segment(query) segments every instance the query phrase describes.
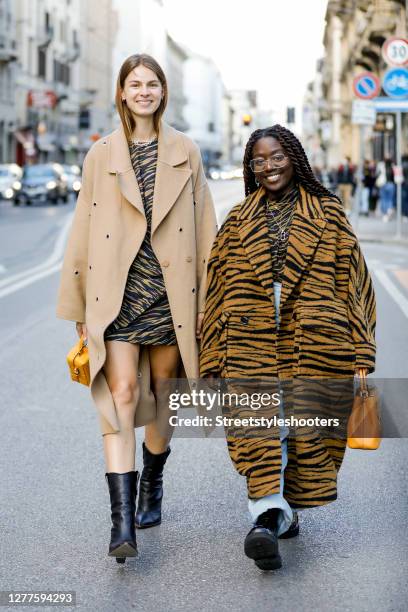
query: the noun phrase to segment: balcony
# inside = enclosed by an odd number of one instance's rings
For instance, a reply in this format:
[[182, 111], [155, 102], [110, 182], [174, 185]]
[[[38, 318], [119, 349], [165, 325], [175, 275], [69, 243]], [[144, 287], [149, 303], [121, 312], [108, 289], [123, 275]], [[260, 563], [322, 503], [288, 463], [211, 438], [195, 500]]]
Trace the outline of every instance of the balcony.
[[37, 35], [38, 43], [38, 47], [42, 48], [43, 49], [47, 48], [51, 42], [53, 38], [54, 30], [52, 26], [48, 26], [48, 27], [41, 30]]
[[14, 40], [7, 36], [1, 33], [0, 38], [0, 64], [6, 64], [11, 62], [17, 60], [18, 56], [16, 49], [16, 44]]

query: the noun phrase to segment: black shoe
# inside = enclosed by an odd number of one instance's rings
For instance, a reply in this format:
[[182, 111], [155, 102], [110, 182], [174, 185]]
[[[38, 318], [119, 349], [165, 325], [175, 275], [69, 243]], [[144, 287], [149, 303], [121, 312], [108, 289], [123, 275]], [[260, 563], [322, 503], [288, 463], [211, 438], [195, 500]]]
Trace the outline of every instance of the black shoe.
[[288, 530], [279, 536], [277, 536], [281, 539], [289, 539], [295, 537], [299, 534], [299, 522], [298, 515], [296, 511], [293, 511], [293, 518], [290, 526]]
[[111, 516], [112, 522], [111, 535], [111, 539], [109, 547], [109, 556], [116, 557], [117, 563], [124, 563], [127, 557], [133, 557], [137, 556], [137, 547], [134, 520], [136, 503], [138, 472], [132, 471], [125, 473], [106, 473], [105, 476], [108, 483], [111, 503]]
[[143, 442], [143, 457], [144, 465], [140, 480], [139, 489], [139, 496], [135, 523], [137, 528], [141, 529], [155, 526], [161, 524], [161, 511], [163, 492], [163, 469], [170, 452], [170, 447], [164, 453], [158, 454], [152, 454]]
[[279, 509], [270, 509], [259, 516], [255, 522], [254, 526], [245, 538], [244, 549], [246, 556], [254, 560], [257, 567], [263, 570], [274, 570], [282, 567], [282, 561], [279, 552], [277, 532], [277, 521], [280, 511]]

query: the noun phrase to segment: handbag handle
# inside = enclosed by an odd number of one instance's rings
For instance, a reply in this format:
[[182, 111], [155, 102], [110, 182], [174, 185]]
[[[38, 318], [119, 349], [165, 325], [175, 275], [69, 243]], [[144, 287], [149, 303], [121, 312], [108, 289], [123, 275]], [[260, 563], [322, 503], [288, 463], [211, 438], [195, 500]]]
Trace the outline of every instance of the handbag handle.
[[362, 398], [366, 398], [369, 397], [369, 393], [367, 385], [367, 381], [366, 370], [365, 368], [359, 368], [358, 370], [358, 374], [360, 386], [360, 394]]
[[73, 364], [74, 372], [78, 377], [79, 373], [79, 369], [75, 367], [75, 360], [82, 352], [84, 348], [85, 347], [86, 347], [88, 343], [87, 338], [84, 338], [82, 335], [80, 339], [81, 341], [79, 348], [79, 349], [73, 358]]

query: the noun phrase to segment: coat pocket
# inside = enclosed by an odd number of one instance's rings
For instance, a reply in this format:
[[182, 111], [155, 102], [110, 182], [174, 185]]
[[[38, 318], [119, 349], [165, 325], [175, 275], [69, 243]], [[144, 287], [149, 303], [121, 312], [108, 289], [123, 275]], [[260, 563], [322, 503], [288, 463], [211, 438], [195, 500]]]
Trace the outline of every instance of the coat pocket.
[[355, 350], [347, 317], [343, 312], [335, 310], [317, 311], [302, 310], [299, 312], [296, 339], [298, 346], [298, 371], [299, 375], [330, 376], [347, 376], [354, 372], [355, 356]]
[[234, 313], [230, 312], [222, 334], [225, 342], [225, 368], [227, 377], [258, 377], [276, 375], [276, 336], [275, 327], [271, 316], [260, 313]]

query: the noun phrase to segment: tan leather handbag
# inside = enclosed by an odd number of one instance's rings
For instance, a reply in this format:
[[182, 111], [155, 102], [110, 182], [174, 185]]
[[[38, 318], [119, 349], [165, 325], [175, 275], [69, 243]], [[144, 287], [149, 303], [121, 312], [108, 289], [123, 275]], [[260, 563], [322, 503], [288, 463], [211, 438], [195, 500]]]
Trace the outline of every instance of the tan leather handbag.
[[82, 336], [79, 340], [69, 352], [67, 356], [67, 360], [72, 380], [88, 386], [90, 385], [90, 379], [89, 356], [87, 345], [87, 341]]
[[381, 424], [378, 403], [378, 395], [375, 388], [368, 388], [365, 370], [360, 370], [359, 375], [360, 382], [359, 387], [354, 399], [352, 411], [348, 421], [347, 434], [347, 444], [349, 448], [367, 450], [376, 450], [380, 446], [381, 440]]

